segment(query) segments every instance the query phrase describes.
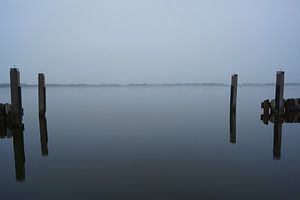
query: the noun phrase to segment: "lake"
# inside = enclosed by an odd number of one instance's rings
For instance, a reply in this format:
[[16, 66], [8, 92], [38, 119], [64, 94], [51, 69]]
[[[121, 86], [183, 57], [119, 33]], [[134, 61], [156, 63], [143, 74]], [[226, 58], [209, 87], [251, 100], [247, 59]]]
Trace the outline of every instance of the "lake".
[[[274, 123], [264, 124], [261, 120], [261, 102], [266, 99], [275, 99], [275, 86], [246, 86], [238, 88], [236, 119], [236, 130], [234, 135], [230, 133], [230, 87], [220, 86], [158, 86], [106, 87], [53, 87], [47, 87], [47, 106], [46, 119], [38, 120], [37, 87], [23, 87], [22, 92], [24, 115], [23, 121], [24, 125], [23, 138], [5, 137], [0, 139], [0, 175], [1, 199], [176, 199], [300, 199], [300, 193], [300, 123], [283, 123], [279, 156], [274, 155], [273, 149], [274, 131]], [[285, 98], [299, 98], [300, 86], [285, 86]], [[10, 102], [10, 88], [0, 88], [0, 102]], [[20, 160], [20, 151], [22, 155], [22, 141], [24, 146], [25, 163]]]

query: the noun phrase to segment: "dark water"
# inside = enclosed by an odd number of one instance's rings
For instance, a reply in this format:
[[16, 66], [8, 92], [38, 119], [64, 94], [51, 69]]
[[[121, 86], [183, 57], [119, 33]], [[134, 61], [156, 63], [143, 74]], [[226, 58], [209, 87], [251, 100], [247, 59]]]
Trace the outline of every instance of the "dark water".
[[[43, 143], [43, 154], [49, 154], [42, 156], [40, 124], [45, 131], [45, 121], [39, 121], [37, 109], [37, 88], [23, 88], [23, 101], [25, 130], [23, 134], [25, 155], [24, 178], [21, 182], [17, 180], [16, 167], [22, 174], [22, 166], [15, 166], [15, 162], [22, 163], [15, 157], [13, 138], [0, 138], [0, 177], [1, 199], [300, 199], [300, 123], [283, 123], [282, 128], [280, 159], [273, 157], [274, 124], [264, 125], [260, 119], [261, 110], [260, 105], [264, 99], [274, 98], [274, 87], [269, 87], [248, 87], [238, 88], [238, 100], [236, 118], [236, 144], [230, 143], [229, 87], [47, 87], [47, 110], [46, 117], [48, 137], [48, 144]], [[300, 87], [285, 87], [285, 97], [298, 97]], [[9, 102], [9, 88], [0, 88], [0, 102]]]

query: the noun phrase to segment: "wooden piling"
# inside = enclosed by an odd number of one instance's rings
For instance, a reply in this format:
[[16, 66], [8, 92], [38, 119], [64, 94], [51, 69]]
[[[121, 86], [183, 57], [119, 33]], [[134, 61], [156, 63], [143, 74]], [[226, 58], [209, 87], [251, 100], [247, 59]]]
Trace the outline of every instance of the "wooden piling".
[[0, 102], [0, 138], [2, 138], [6, 137], [6, 125], [7, 127], [6, 117], [5, 104], [1, 104]]
[[232, 109], [236, 110], [237, 94], [237, 88], [238, 80], [238, 76], [237, 74], [233, 74], [231, 78], [231, 92], [230, 105], [230, 109]]
[[19, 104], [19, 115], [22, 116], [23, 116], [22, 100], [22, 98], [21, 86], [20, 79], [20, 73], [18, 69], [17, 71], [18, 86], [18, 90]]
[[4, 126], [0, 126], [0, 137], [1, 139], [6, 137], [7, 135], [7, 128]]
[[19, 124], [21, 123], [21, 117], [23, 113], [22, 108], [22, 104], [20, 80], [20, 74], [17, 68], [11, 68], [10, 71], [10, 79], [11, 97], [11, 112], [12, 118], [14, 123]]
[[233, 74], [231, 78], [231, 85], [230, 102], [230, 143], [236, 144], [236, 110], [237, 94], [237, 90], [238, 76], [237, 74]]
[[6, 115], [5, 104], [0, 103], [0, 126], [6, 126]]
[[284, 101], [283, 97], [284, 93], [284, 72], [282, 71], [278, 71], [276, 77], [276, 84], [275, 101], [275, 112], [279, 113], [283, 113], [284, 109]]
[[262, 109], [263, 107], [263, 114], [265, 115], [270, 114], [270, 106], [271, 108], [270, 103], [268, 98], [267, 100], [263, 101], [261, 107]]
[[38, 76], [38, 90], [39, 106], [39, 115], [45, 115], [46, 109], [46, 93], [45, 82], [45, 78], [43, 73], [39, 73]]
[[10, 79], [11, 97], [12, 113], [16, 114], [17, 112], [18, 114], [19, 106], [19, 90], [18, 77], [18, 73], [16, 68], [11, 68], [10, 71]]
[[269, 99], [268, 99], [264, 101], [263, 101], [261, 105], [261, 108], [263, 108], [263, 114], [261, 115], [261, 119], [263, 122], [263, 123], [267, 125], [269, 121], [270, 115], [271, 105], [269, 101]]
[[5, 104], [0, 103], [0, 138], [2, 138], [6, 137], [7, 132], [6, 129], [7, 126], [6, 117]]

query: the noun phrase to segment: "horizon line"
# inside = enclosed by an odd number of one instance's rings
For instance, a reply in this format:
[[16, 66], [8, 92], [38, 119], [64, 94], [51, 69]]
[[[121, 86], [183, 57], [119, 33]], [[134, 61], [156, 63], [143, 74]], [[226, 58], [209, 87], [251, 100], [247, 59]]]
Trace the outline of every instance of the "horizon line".
[[[198, 82], [192, 83], [193, 82], [189, 83], [130, 83], [126, 84], [110, 83], [99, 83], [95, 84], [91, 83], [46, 83], [46, 86], [97, 86], [112, 86], [119, 87], [138, 86], [229, 86], [232, 84], [222, 83], [218, 83], [210, 82], [212, 83], [207, 82], [203, 83], [196, 83]], [[237, 84], [240, 86], [273, 86], [276, 84], [274, 83], [256, 83], [252, 82], [254, 83], [245, 83]], [[287, 86], [300, 86], [300, 82], [288, 82], [284, 84]], [[28, 87], [37, 87], [38, 85], [39, 84], [35, 84], [21, 83], [21, 86]], [[11, 83], [0, 83], [0, 87], [9, 87]]]

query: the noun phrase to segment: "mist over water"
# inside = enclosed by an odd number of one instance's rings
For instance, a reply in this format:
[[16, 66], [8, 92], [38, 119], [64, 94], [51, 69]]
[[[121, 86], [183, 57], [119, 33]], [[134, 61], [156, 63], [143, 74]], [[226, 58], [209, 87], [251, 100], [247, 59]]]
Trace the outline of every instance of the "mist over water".
[[[160, 199], [183, 198], [195, 199], [204, 198], [225, 198], [240, 199], [246, 196], [252, 199], [292, 199], [299, 196], [298, 186], [300, 178], [298, 171], [300, 163], [298, 146], [300, 125], [284, 123], [282, 129], [281, 160], [273, 160], [273, 124], [265, 125], [260, 119], [261, 111], [260, 104], [262, 100], [274, 97], [274, 87], [246, 87], [238, 88], [238, 98], [236, 118], [236, 144], [230, 143], [229, 118], [229, 87], [189, 87], [47, 87], [47, 104], [48, 156], [42, 156], [37, 101], [37, 88], [23, 88], [24, 123], [25, 179], [21, 185], [15, 178], [12, 138], [0, 139], [0, 165], [1, 188], [6, 188], [2, 193], [2, 197], [7, 199], [34, 198], [52, 199], [58, 196], [66, 198], [81, 199], [85, 198], [94, 199], [104, 198], [109, 199], [121, 198]], [[291, 97], [300, 92], [300, 87], [285, 87], [285, 97]], [[9, 101], [9, 88], [0, 88], [1, 101]]]
[[132, 199], [147, 200], [164, 199], [299, 199], [300, 135], [300, 84], [299, 80], [300, 68], [300, 0], [294, 0], [200, 0], [125, 0], [53, 0], [49, 1], [21, 0], [0, 0], [0, 177], [1, 199]]
[[297, 82], [298, 78], [300, 62], [299, 58], [300, 34], [300, 2], [296, 0], [253, 0], [249, 1], [231, 0], [204, 0], [200, 1], [194, 0], [177, 1], [171, 0], [126, 0], [112, 0], [108, 1], [98, 0], [62, 0], [38, 1], [2, 0], [0, 8], [0, 83], [9, 82], [7, 70], [15, 64], [22, 72], [22, 83], [36, 83], [36, 73], [45, 72], [48, 83], [116, 83], [120, 84], [133, 83], [173, 83], [208, 82], [229, 83], [228, 78], [232, 73], [239, 73], [241, 82], [257, 82], [262, 83], [273, 82], [275, 70], [286, 70], [287, 78], [290, 82]]

